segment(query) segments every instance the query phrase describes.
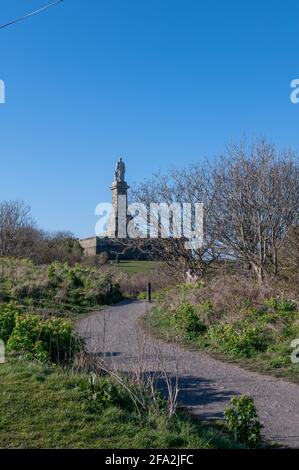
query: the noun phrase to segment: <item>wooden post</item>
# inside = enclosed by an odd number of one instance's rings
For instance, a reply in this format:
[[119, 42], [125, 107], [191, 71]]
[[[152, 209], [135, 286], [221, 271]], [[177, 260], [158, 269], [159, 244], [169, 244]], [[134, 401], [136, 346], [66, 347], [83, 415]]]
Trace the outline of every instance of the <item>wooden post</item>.
[[150, 281], [147, 285], [147, 301], [150, 302], [152, 301], [152, 293], [151, 289], [151, 285]]

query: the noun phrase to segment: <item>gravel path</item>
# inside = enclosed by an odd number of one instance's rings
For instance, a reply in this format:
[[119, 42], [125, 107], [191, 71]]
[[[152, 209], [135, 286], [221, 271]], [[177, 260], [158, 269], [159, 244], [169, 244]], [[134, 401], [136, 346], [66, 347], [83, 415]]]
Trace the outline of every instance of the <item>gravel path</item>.
[[145, 374], [156, 374], [163, 370], [175, 375], [176, 367], [179, 371], [179, 400], [181, 404], [188, 407], [191, 411], [202, 419], [218, 419], [223, 417], [223, 410], [232, 395], [245, 394], [252, 396], [257, 407], [260, 419], [264, 426], [263, 434], [268, 440], [280, 443], [284, 446], [299, 448], [299, 385], [285, 382], [281, 380], [261, 375], [241, 369], [237, 366], [216, 360], [201, 352], [188, 351], [173, 345], [157, 341], [143, 332], [138, 324], [138, 318], [147, 312], [149, 305], [144, 302], [130, 301], [125, 301], [82, 319], [78, 325], [78, 331], [86, 338], [89, 351], [96, 355], [104, 356], [111, 366], [123, 371], [133, 371], [138, 370]]

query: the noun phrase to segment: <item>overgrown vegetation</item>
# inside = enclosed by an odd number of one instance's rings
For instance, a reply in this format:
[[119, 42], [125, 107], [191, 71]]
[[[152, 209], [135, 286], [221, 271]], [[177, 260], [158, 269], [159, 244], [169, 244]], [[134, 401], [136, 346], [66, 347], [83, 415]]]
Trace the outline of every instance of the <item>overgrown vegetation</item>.
[[[0, 448], [144, 448], [205, 448], [238, 447], [223, 427], [203, 426], [184, 412], [174, 409], [170, 414], [168, 401], [140, 380], [137, 385], [131, 377], [116, 378], [102, 367], [98, 368], [93, 362], [84, 365], [84, 358], [87, 358], [82, 340], [74, 333], [72, 321], [54, 314], [58, 305], [63, 313], [78, 308], [112, 300], [114, 294], [118, 299], [119, 293], [118, 287], [110, 283], [108, 274], [100, 273], [94, 268], [53, 263], [48, 266], [34, 266], [31, 261], [8, 259], [1, 259], [1, 268], [0, 339], [4, 341], [7, 361], [0, 369], [0, 431]], [[77, 372], [89, 370], [95, 367], [96, 373]]]
[[94, 378], [92, 375], [82, 374], [55, 366], [47, 366], [31, 362], [12, 359], [0, 367], [0, 448], [167, 448], [216, 448], [239, 447], [226, 433], [212, 426], [204, 427], [184, 412], [178, 412], [169, 419], [166, 403], [161, 399], [155, 407], [149, 399], [147, 408], [141, 413], [135, 408], [130, 396], [123, 387], [106, 376]]
[[189, 343], [193, 347], [204, 348], [221, 357], [238, 360], [244, 365], [259, 371], [267, 372], [299, 382], [299, 365], [291, 362], [292, 349], [291, 344], [294, 339], [299, 338], [299, 312], [296, 298], [287, 297], [283, 292], [277, 296], [272, 295], [275, 290], [279, 292], [279, 287], [260, 288], [254, 281], [249, 281], [241, 278], [235, 279], [229, 276], [210, 280], [205, 283], [198, 283], [194, 286], [184, 284], [161, 291], [157, 298], [156, 305], [147, 321], [152, 331], [168, 340]]
[[55, 262], [48, 265], [35, 265], [29, 260], [10, 258], [0, 258], [0, 302], [6, 303], [13, 301], [29, 311], [33, 310], [47, 315], [52, 314], [59, 315], [71, 312], [83, 312], [97, 307], [104, 304], [109, 304], [121, 300], [122, 296], [118, 285], [113, 282], [111, 274], [100, 268], [78, 264], [71, 266], [66, 263]]
[[[128, 389], [110, 377], [80, 375], [70, 370], [82, 345], [65, 316], [88, 311], [121, 299], [122, 295], [143, 297], [147, 282], [151, 282], [157, 304], [148, 320], [151, 329], [165, 338], [204, 348], [216, 355], [238, 361], [251, 368], [289, 378], [298, 382], [299, 365], [291, 362], [293, 340], [299, 337], [298, 258], [299, 173], [298, 158], [292, 151], [279, 151], [263, 139], [258, 139], [250, 145], [243, 142], [229, 146], [223, 156], [206, 165], [198, 164], [189, 169], [175, 170], [143, 183], [133, 191], [133, 198], [147, 207], [152, 202], [178, 204], [203, 202], [205, 207], [204, 228], [204, 243], [186, 251], [186, 237], [193, 234], [194, 221], [184, 219], [185, 234], [180, 238], [158, 237], [152, 245], [153, 259], [164, 260], [160, 263], [128, 264], [123, 268], [107, 264], [107, 257], [84, 258], [79, 242], [71, 233], [48, 234], [36, 228], [30, 214], [30, 208], [20, 201], [4, 201], [0, 203], [0, 339], [4, 341], [10, 361], [0, 369], [0, 426], [5, 428], [5, 433], [0, 433], [0, 447], [221, 447], [230, 445], [229, 438], [209, 427], [205, 430], [182, 412], [168, 413], [165, 400], [152, 397], [143, 402], [141, 413]], [[260, 427], [252, 400], [247, 397], [235, 397], [225, 414], [229, 428], [237, 440], [252, 448], [260, 444]], [[139, 237], [128, 242], [142, 249]], [[174, 233], [174, 213], [168, 231]], [[142, 384], [143, 401], [147, 395], [148, 389]], [[145, 213], [144, 227], [149, 219]], [[166, 268], [172, 272], [171, 280]], [[189, 284], [182, 283], [187, 277]]]
[[47, 362], [59, 364], [70, 363], [79, 352], [82, 347], [82, 342], [73, 331], [73, 327], [71, 322], [67, 320], [55, 317], [44, 319], [38, 315], [28, 314], [24, 314], [13, 304], [0, 304], [0, 338], [4, 343], [6, 347], [6, 352], [17, 353], [20, 357], [32, 360], [35, 359], [41, 362]]

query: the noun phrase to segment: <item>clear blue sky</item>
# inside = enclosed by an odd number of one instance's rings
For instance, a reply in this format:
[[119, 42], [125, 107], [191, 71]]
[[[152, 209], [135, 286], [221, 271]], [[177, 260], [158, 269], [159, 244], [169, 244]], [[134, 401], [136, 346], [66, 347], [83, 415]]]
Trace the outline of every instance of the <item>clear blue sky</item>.
[[[141, 180], [151, 172], [174, 165], [180, 166], [220, 152], [231, 139], [238, 139], [243, 134], [263, 134], [281, 146], [292, 146], [299, 151], [299, 107], [290, 103], [290, 81], [299, 77], [299, 2], [290, 0], [239, 1], [235, 0], [65, 0], [62, 4], [39, 15], [0, 31], [0, 78], [6, 82], [6, 104], [0, 106], [1, 170], [0, 199], [22, 199], [31, 205], [33, 215], [41, 227], [52, 230], [70, 229], [78, 236], [93, 235], [95, 222], [94, 210], [97, 203], [110, 200], [109, 189], [117, 157], [123, 155], [127, 164], [128, 183]], [[0, 19], [1, 24], [32, 9], [42, 6], [50, 0], [1, 0]]]

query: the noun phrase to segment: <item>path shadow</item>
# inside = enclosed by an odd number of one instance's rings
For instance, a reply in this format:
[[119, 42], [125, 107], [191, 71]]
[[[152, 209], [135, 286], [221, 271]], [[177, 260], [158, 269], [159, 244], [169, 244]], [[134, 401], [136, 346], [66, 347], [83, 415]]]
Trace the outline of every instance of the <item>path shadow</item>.
[[89, 351], [88, 356], [93, 359], [106, 358], [116, 357], [122, 355], [122, 353], [120, 352], [90, 352]]
[[[179, 378], [179, 388], [178, 403], [179, 407], [192, 408], [192, 413], [204, 420], [208, 420], [223, 419], [223, 413], [224, 405], [228, 404], [231, 397], [238, 394], [238, 392], [231, 390], [221, 390], [217, 389], [213, 386], [213, 382], [202, 377], [188, 375]], [[166, 381], [159, 371], [149, 371], [142, 374], [145, 383], [150, 380], [154, 380], [155, 389], [161, 393], [166, 397], [168, 396], [168, 389]], [[175, 386], [176, 378], [173, 376], [169, 375], [169, 379], [173, 387]], [[130, 372], [126, 371], [125, 374], [129, 376]]]

